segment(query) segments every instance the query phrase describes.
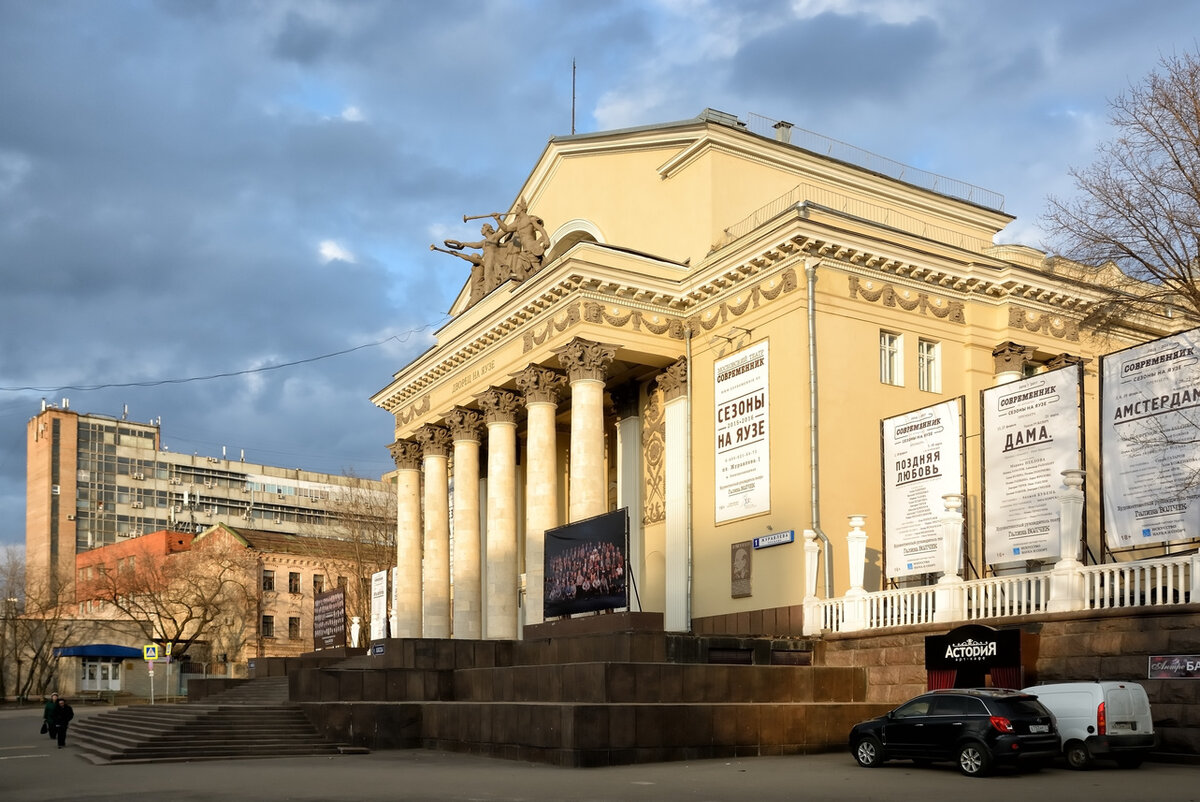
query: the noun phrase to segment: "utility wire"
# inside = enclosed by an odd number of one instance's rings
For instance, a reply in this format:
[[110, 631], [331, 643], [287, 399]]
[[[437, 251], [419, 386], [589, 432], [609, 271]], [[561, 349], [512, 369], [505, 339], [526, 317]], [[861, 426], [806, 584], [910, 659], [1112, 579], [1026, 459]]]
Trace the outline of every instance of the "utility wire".
[[377, 341], [362, 344], [339, 351], [289, 362], [236, 371], [232, 371], [200, 376], [119, 383], [109, 383], [90, 385], [66, 385], [58, 387], [36, 387], [32, 386], [12, 387], [0, 387], [0, 392], [37, 392], [56, 393], [62, 391], [87, 391], [135, 387], [149, 387], [205, 381], [267, 372], [333, 358], [369, 348], [377, 347], [393, 341], [399, 343], [407, 342], [413, 335], [441, 325], [449, 317], [443, 317], [441, 320], [410, 330], [402, 335], [393, 335]]

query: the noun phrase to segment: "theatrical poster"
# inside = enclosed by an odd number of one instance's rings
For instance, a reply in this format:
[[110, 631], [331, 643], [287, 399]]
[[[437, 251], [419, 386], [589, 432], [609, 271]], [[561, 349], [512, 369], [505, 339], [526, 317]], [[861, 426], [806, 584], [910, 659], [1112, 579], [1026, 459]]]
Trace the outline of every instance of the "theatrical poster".
[[714, 422], [715, 426], [715, 520], [718, 524], [770, 511], [769, 395], [768, 341], [763, 341], [715, 362]]
[[339, 587], [317, 594], [314, 599], [314, 615], [312, 629], [314, 637], [314, 650], [319, 651], [323, 649], [344, 647], [346, 643], [346, 625], [345, 590]]
[[939, 519], [945, 515], [944, 494], [963, 494], [962, 435], [963, 397], [945, 402], [881, 421], [883, 468], [884, 522], [886, 577], [895, 578], [944, 570]]
[[1081, 427], [1080, 398], [1082, 366], [1074, 366], [1044, 373], [982, 391], [982, 439], [984, 478], [984, 559], [991, 565], [1035, 559], [1054, 560], [1060, 558], [1060, 504], [1058, 496], [1064, 486], [1062, 470], [1081, 468]]
[[1200, 534], [1200, 371], [1200, 330], [1195, 329], [1104, 356], [1101, 361], [1101, 447], [1106, 540], [1111, 549], [1193, 538]]
[[387, 593], [388, 577], [388, 570], [385, 569], [372, 574], [371, 585], [371, 602], [370, 637], [372, 641], [384, 640], [387, 636], [387, 615], [388, 597]]

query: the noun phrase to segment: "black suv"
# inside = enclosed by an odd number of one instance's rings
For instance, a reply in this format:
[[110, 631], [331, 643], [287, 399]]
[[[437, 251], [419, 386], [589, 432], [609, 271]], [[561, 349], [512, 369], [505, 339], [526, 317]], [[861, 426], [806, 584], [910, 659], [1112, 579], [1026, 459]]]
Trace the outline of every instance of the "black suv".
[[937, 761], [956, 761], [963, 775], [984, 776], [996, 764], [1030, 764], [1039, 766], [1049, 762], [1060, 753], [1060, 740], [1053, 717], [1034, 695], [1012, 690], [985, 688], [938, 690], [917, 696], [881, 717], [859, 723], [852, 728], [849, 739], [850, 749], [861, 767], [875, 767], [890, 759], [911, 759], [919, 764]]

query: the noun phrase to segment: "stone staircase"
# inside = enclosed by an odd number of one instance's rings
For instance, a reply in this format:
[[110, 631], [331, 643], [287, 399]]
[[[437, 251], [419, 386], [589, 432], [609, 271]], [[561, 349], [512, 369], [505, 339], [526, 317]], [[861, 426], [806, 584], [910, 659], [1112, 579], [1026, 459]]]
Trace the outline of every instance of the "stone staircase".
[[71, 729], [71, 740], [82, 756], [96, 763], [161, 762], [342, 754], [347, 749], [322, 737], [308, 720], [300, 706], [289, 703], [287, 678], [266, 678], [246, 681], [196, 703], [176, 705], [152, 705], [130, 706], [78, 719]]
[[396, 639], [381, 642], [370, 654], [341, 660], [283, 659], [261, 663], [259, 671], [288, 675], [291, 699], [304, 705], [308, 717], [327, 737], [370, 749], [428, 748], [568, 766], [592, 766], [761, 755], [793, 754], [844, 749], [851, 725], [885, 711], [892, 705], [868, 701], [866, 671], [853, 667], [814, 666], [804, 643], [758, 639], [730, 640], [640, 632], [619, 632], [515, 641]]

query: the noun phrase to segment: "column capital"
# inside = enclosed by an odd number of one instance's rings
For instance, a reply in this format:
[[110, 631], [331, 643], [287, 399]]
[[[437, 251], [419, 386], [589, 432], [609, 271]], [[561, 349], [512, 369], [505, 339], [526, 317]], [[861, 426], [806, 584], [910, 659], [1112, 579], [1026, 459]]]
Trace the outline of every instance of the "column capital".
[[434, 456], [449, 457], [451, 441], [450, 431], [444, 426], [433, 424], [425, 424], [417, 429], [415, 433], [416, 440], [420, 443], [424, 456]]
[[1090, 359], [1080, 356], [1070, 354], [1064, 352], [1055, 357], [1045, 364], [1048, 370], [1053, 370], [1073, 365], [1084, 365], [1091, 361]]
[[1010, 341], [1006, 341], [996, 346], [992, 352], [995, 362], [994, 372], [998, 374], [1010, 372], [1020, 373], [1025, 363], [1032, 355], [1035, 349], [1030, 346], [1024, 346]]
[[492, 388], [476, 396], [483, 411], [483, 419], [486, 424], [499, 423], [515, 423], [517, 414], [521, 403], [519, 395], [510, 390], [498, 388]]
[[524, 395], [526, 404], [533, 402], [548, 402], [556, 405], [560, 399], [561, 388], [566, 384], [566, 378], [561, 372], [539, 365], [531, 364], [522, 371], [514, 374], [517, 386]]
[[609, 392], [617, 418], [621, 420], [638, 416], [640, 405], [640, 383], [631, 381], [610, 389]]
[[480, 441], [480, 428], [484, 416], [478, 411], [464, 407], [456, 406], [446, 415], [445, 419], [452, 441]]
[[607, 376], [607, 370], [615, 356], [617, 346], [592, 341], [577, 337], [568, 344], [551, 350], [558, 356], [560, 364], [567, 372], [569, 381], [592, 380], [604, 381]]
[[411, 440], [403, 440], [399, 439], [387, 446], [397, 469], [419, 470], [421, 466], [421, 448], [419, 444]]
[[663, 373], [656, 378], [659, 388], [664, 392], [664, 401], [671, 401], [683, 395], [686, 391], [688, 379], [688, 367], [686, 358], [681, 358], [664, 369]]

